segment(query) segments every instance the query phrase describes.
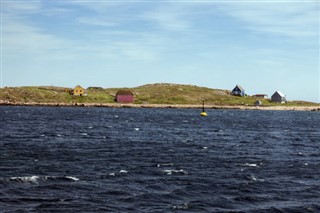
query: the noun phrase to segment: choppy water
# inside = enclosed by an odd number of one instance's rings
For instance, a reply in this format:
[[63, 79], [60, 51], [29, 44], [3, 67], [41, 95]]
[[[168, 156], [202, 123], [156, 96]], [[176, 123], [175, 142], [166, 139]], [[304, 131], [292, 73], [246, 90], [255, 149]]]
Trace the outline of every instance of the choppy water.
[[320, 112], [271, 111], [208, 110], [209, 117], [199, 117], [200, 110], [155, 109], [68, 108], [15, 107], [4, 107], [0, 108], [1, 121], [0, 196], [0, 212], [320, 212]]

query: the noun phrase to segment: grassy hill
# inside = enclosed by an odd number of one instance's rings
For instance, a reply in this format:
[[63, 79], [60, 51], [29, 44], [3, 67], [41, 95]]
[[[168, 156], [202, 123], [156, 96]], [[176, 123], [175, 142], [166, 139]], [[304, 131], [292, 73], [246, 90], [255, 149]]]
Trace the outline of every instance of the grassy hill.
[[[87, 96], [73, 96], [66, 92], [65, 93], [65, 88], [50, 86], [28, 87], [8, 87], [0, 89], [0, 101], [4, 102], [43, 103], [98, 103], [116, 103], [114, 102], [116, 92], [121, 89], [129, 89], [133, 91], [135, 95], [135, 104], [201, 104], [204, 99], [206, 104], [215, 105], [245, 105], [252, 106], [257, 99], [256, 97], [238, 97], [230, 95], [230, 91], [226, 90], [214, 89], [190, 85], [170, 84], [162, 83], [160, 84], [149, 84], [133, 88], [104, 88], [92, 87], [87, 89]], [[301, 101], [294, 101], [282, 105], [293, 106], [319, 106], [319, 104]], [[263, 105], [279, 105], [266, 100], [262, 100]]]

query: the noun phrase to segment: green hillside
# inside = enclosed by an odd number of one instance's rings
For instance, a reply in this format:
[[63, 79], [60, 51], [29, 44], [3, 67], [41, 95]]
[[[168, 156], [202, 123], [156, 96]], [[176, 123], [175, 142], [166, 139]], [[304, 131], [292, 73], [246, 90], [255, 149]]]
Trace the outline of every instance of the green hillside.
[[[64, 90], [67, 88], [50, 86], [28, 87], [8, 87], [0, 89], [0, 101], [2, 102], [17, 103], [68, 103], [116, 103], [114, 102], [116, 92], [121, 89], [129, 89], [133, 91], [135, 95], [135, 104], [201, 104], [204, 99], [206, 104], [215, 105], [245, 105], [252, 106], [257, 99], [256, 97], [243, 97], [231, 96], [228, 90], [213, 89], [191, 85], [167, 84], [162, 83], [160, 84], [150, 84], [132, 88], [108, 88], [90, 87], [86, 90], [87, 94], [86, 96], [73, 96]], [[293, 106], [319, 106], [319, 104], [301, 101], [294, 101], [282, 105]], [[262, 100], [263, 105], [279, 105], [266, 100]]]

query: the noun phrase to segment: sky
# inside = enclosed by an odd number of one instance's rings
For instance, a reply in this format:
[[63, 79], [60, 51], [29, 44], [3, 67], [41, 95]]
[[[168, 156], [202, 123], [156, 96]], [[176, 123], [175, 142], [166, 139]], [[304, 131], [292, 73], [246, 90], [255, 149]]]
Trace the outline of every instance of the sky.
[[243, 87], [248, 95], [266, 94], [270, 97], [276, 91], [280, 91], [286, 95], [288, 100], [300, 100], [320, 102], [320, 84], [319, 49], [320, 38], [319, 33], [320, 1], [296, 0], [289, 1], [283, 0], [242, 1], [230, 0], [221, 1], [199, 0], [160, 0], [156, 1], [146, 0], [111, 0], [1, 0], [1, 87], [12, 86], [52, 86], [73, 87], [79, 84], [84, 87], [97, 86], [105, 88], [124, 87], [134, 87], [154, 83], [165, 83], [188, 84], [218, 89], [232, 90], [237, 84]]

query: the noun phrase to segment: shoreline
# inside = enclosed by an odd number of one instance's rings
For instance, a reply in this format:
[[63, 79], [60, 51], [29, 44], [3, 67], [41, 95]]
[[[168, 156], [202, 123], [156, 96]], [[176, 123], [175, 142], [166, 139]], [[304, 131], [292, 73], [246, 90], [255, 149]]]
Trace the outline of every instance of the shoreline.
[[[203, 109], [201, 104], [194, 105], [196, 104], [132, 104], [110, 103], [53, 103], [48, 103], [26, 102], [8, 102], [0, 101], [0, 106], [32, 106], [55, 107], [95, 107], [118, 108], [162, 108], [185, 109]], [[247, 110], [276, 110], [299, 111], [320, 111], [320, 106], [280, 106], [282, 105], [276, 106], [254, 106], [232, 105], [211, 105], [209, 104], [204, 108], [209, 109], [224, 109]]]

